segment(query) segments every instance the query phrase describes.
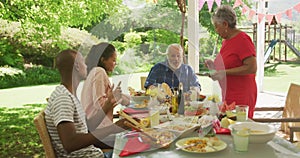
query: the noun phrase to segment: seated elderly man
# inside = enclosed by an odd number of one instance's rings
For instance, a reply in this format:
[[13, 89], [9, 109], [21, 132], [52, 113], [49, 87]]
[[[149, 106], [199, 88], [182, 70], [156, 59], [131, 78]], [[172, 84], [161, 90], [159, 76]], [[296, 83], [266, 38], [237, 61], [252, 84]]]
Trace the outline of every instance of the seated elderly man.
[[172, 44], [168, 46], [167, 51], [167, 60], [163, 62], [158, 63], [152, 67], [146, 80], [144, 86], [146, 89], [150, 86], [155, 84], [158, 83], [160, 84], [164, 82], [168, 84], [171, 89], [177, 88], [178, 87], [180, 82], [184, 83], [183, 84], [183, 92], [190, 90], [190, 87], [196, 87], [200, 92], [201, 88], [201, 87], [197, 77], [194, 72], [191, 66], [187, 65], [188, 64], [183, 64], [183, 51], [182, 47], [178, 44]]

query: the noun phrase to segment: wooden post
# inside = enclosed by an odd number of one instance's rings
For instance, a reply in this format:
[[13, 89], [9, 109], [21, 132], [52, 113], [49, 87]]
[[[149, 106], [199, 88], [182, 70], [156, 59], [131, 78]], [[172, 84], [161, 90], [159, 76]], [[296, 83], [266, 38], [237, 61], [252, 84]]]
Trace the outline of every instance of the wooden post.
[[266, 42], [265, 47], [266, 45], [265, 49], [267, 49], [270, 43], [271, 39], [271, 27], [272, 26], [268, 25], [268, 36], [264, 36], [267, 37], [268, 37], [267, 43], [266, 41], [265, 44]]
[[[273, 61], [275, 61], [276, 57], [275, 59], [276, 55], [276, 48], [274, 45], [273, 54]], [[274, 25], [274, 40], [278, 40], [276, 38], [276, 22]]]
[[293, 46], [295, 46], [295, 30], [292, 30], [292, 34], [293, 42]]
[[256, 23], [253, 23], [253, 41], [255, 45], [256, 47], [257, 45], [257, 27]]
[[[285, 42], [289, 42], [287, 40], [287, 24], [285, 24]], [[285, 44], [285, 63], [287, 60], [287, 44]]]
[[282, 40], [282, 36], [281, 38], [282, 34], [282, 26], [280, 22], [279, 27], [279, 49], [280, 59], [281, 61], [282, 48], [281, 49]]

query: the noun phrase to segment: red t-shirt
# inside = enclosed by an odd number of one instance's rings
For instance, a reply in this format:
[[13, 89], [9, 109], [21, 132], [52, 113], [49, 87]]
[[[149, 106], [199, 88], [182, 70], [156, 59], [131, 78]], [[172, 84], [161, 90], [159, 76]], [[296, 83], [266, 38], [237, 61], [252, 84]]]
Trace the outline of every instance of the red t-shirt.
[[[249, 74], [247, 75], [227, 75], [224, 79], [219, 81], [222, 91], [222, 96], [223, 100], [230, 104], [235, 101], [237, 105], [238, 104], [249, 105], [249, 113], [248, 117], [252, 119], [257, 97], [257, 88], [255, 78], [255, 74]], [[243, 60], [248, 57], [252, 56], [256, 56], [256, 53], [254, 45], [250, 37], [246, 33], [242, 32], [234, 37], [228, 40], [223, 41], [221, 49], [214, 62], [216, 70], [221, 70], [228, 69], [241, 66], [243, 65]]]

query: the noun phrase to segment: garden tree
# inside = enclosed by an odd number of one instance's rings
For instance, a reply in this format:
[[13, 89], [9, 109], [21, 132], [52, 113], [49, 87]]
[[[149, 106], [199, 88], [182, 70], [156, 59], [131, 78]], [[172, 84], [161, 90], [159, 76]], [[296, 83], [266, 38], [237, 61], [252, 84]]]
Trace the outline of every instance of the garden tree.
[[[160, 1], [158, 4], [152, 3], [147, 3], [141, 8], [136, 8], [122, 7], [119, 11], [112, 14], [106, 18], [100, 23], [98, 23], [92, 27], [91, 32], [100, 38], [106, 38], [109, 40], [116, 40], [114, 39], [123, 40], [120, 36], [126, 32], [130, 32], [130, 30], [138, 30], [141, 32], [143, 32], [154, 29], [166, 29], [174, 32], [179, 33], [180, 27], [178, 21], [180, 21], [180, 13], [177, 9], [176, 2], [170, 3], [170, 1], [166, 1], [167, 3], [162, 3], [165, 1]], [[166, 4], [173, 6], [171, 7], [166, 7]]]
[[[123, 10], [115, 13], [105, 19], [101, 28], [97, 29], [96, 35], [100, 37], [105, 37], [113, 41], [117, 37], [125, 32], [129, 32], [130, 29], [136, 30], [145, 31], [153, 29], [165, 29], [180, 34], [181, 30], [185, 30], [181, 28], [182, 23], [181, 12], [186, 12], [184, 1], [188, 10], [187, 0], [158, 0], [157, 3], [147, 3], [143, 8], [129, 9], [123, 8]], [[214, 3], [212, 11], [208, 11], [207, 3], [205, 3], [203, 7], [199, 12], [199, 22], [202, 27], [208, 30], [211, 36], [216, 37], [217, 35], [214, 30], [214, 27], [211, 22], [211, 15], [218, 6]], [[238, 20], [242, 20], [241, 9], [235, 9], [238, 17]], [[233, 7], [234, 1], [227, 2], [226, 0], [222, 0], [222, 4], [229, 4]], [[187, 21], [185, 15], [184, 25], [186, 29], [186, 25]], [[249, 2], [243, 2], [246, 4], [249, 6]], [[108, 31], [101, 31], [102, 30], [110, 30]], [[140, 29], [144, 27], [144, 30]], [[187, 33], [182, 33], [185, 35]]]
[[9, 1], [0, 2], [1, 10], [0, 18], [11, 21], [18, 21], [25, 25], [31, 26], [35, 28], [39, 31], [43, 31], [47, 30], [49, 35], [59, 35], [61, 26], [83, 28], [91, 25], [100, 21], [104, 18], [115, 12], [117, 12], [123, 0], [79, 0], [75, 1], [57, 0], [11, 0]]
[[[21, 29], [8, 41], [1, 37], [0, 43], [5, 45], [0, 48], [0, 55], [4, 53], [17, 53], [29, 56], [38, 54], [44, 56], [53, 57], [59, 50], [70, 46], [66, 41], [61, 39], [61, 28], [73, 27], [74, 28], [86, 29], [99, 38], [105, 38], [109, 40], [114, 40], [118, 39], [131, 29], [144, 31], [161, 29], [180, 34], [181, 28], [181, 13], [176, 0], [158, 0], [157, 3], [146, 3], [152, 0], [145, 0], [145, 7], [136, 9], [130, 9], [122, 4], [126, 0], [79, 0], [75, 1], [57, 0], [2, 0], [0, 3], [0, 18], [8, 21], [8, 23], [19, 22]], [[213, 29], [210, 20], [210, 13], [207, 9], [206, 3], [200, 13], [200, 24], [209, 30]], [[160, 41], [155, 35], [156, 31], [154, 31], [154, 40]], [[221, 2], [226, 4], [225, 0]], [[212, 8], [216, 8], [215, 4]], [[174, 42], [170, 40], [169, 42]]]
[[[1, 39], [0, 43], [8, 43], [7, 48], [11, 41], [18, 42], [22, 44], [16, 48], [12, 49], [10, 53], [20, 52], [22, 55], [27, 54], [43, 54], [51, 57], [55, 56], [58, 50], [70, 47], [65, 41], [60, 39], [61, 29], [69, 27], [78, 28], [82, 29], [93, 25], [93, 23], [97, 23], [109, 15], [118, 11], [118, 9], [122, 3], [122, 0], [78, 0], [74, 1], [62, 0], [2, 0], [0, 3], [0, 19], [8, 20], [8, 23], [13, 22], [19, 22], [21, 26], [20, 31], [16, 34], [14, 34], [13, 40], [7, 42]], [[44, 48], [47, 47], [47, 49], [39, 50], [35, 48]], [[8, 52], [4, 51], [1, 51], [2, 54]]]
[[[213, 24], [211, 22], [211, 17], [214, 12], [217, 8], [218, 7], [215, 2], [212, 7], [212, 10], [210, 11], [209, 12], [207, 4], [206, 2], [200, 11], [199, 14], [199, 22], [202, 27], [206, 28], [209, 33], [211, 37], [215, 38], [218, 36], [215, 31], [214, 28]], [[242, 12], [240, 8], [236, 8], [233, 10], [235, 10], [237, 17], [238, 22], [245, 20], [245, 16], [242, 15]], [[235, 2], [236, 1], [231, 1], [227, 2], [226, 0], [222, 0], [222, 5], [228, 5], [233, 6]], [[252, 6], [254, 2], [246, 1], [244, 1], [244, 5], [245, 4], [248, 6]], [[218, 39], [221, 40], [221, 38]]]
[[[120, 41], [119, 43], [113, 42], [119, 46], [124, 47], [124, 43], [125, 45], [129, 44], [123, 41], [125, 41], [124, 36], [128, 34], [133, 34], [135, 33], [140, 35], [142, 39], [142, 44], [141, 42], [140, 47], [144, 46], [150, 48], [143, 52], [151, 52], [151, 56], [156, 56], [160, 51], [164, 51], [168, 44], [173, 43], [179, 43], [179, 36], [175, 38], [173, 34], [180, 34], [180, 22], [181, 18], [180, 13], [177, 7], [176, 1], [171, 2], [169, 1], [165, 1], [166, 3], [145, 3], [142, 7], [138, 7], [134, 8], [131, 6], [126, 8], [121, 8], [122, 10], [115, 13], [111, 15], [105, 19], [100, 23], [94, 26], [90, 31], [93, 35], [95, 35], [99, 38], [105, 38], [111, 41]], [[139, 54], [139, 51], [137, 50], [135, 55], [145, 57], [144, 55]], [[153, 60], [148, 61], [150, 62], [156, 62], [157, 57]], [[167, 4], [173, 7], [166, 7]], [[120, 49], [124, 52], [124, 48]]]

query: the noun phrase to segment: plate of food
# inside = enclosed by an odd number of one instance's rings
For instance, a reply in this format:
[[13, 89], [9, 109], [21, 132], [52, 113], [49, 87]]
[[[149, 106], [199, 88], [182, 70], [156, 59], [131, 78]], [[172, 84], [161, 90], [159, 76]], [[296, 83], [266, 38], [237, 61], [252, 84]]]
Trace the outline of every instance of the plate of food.
[[194, 153], [207, 153], [218, 152], [224, 150], [227, 146], [227, 144], [223, 141], [216, 137], [206, 137], [202, 138], [198, 137], [190, 137], [188, 138], [184, 138], [177, 141], [175, 145], [176, 145], [177, 148], [175, 149], [179, 150], [179, 149], [187, 152]]

